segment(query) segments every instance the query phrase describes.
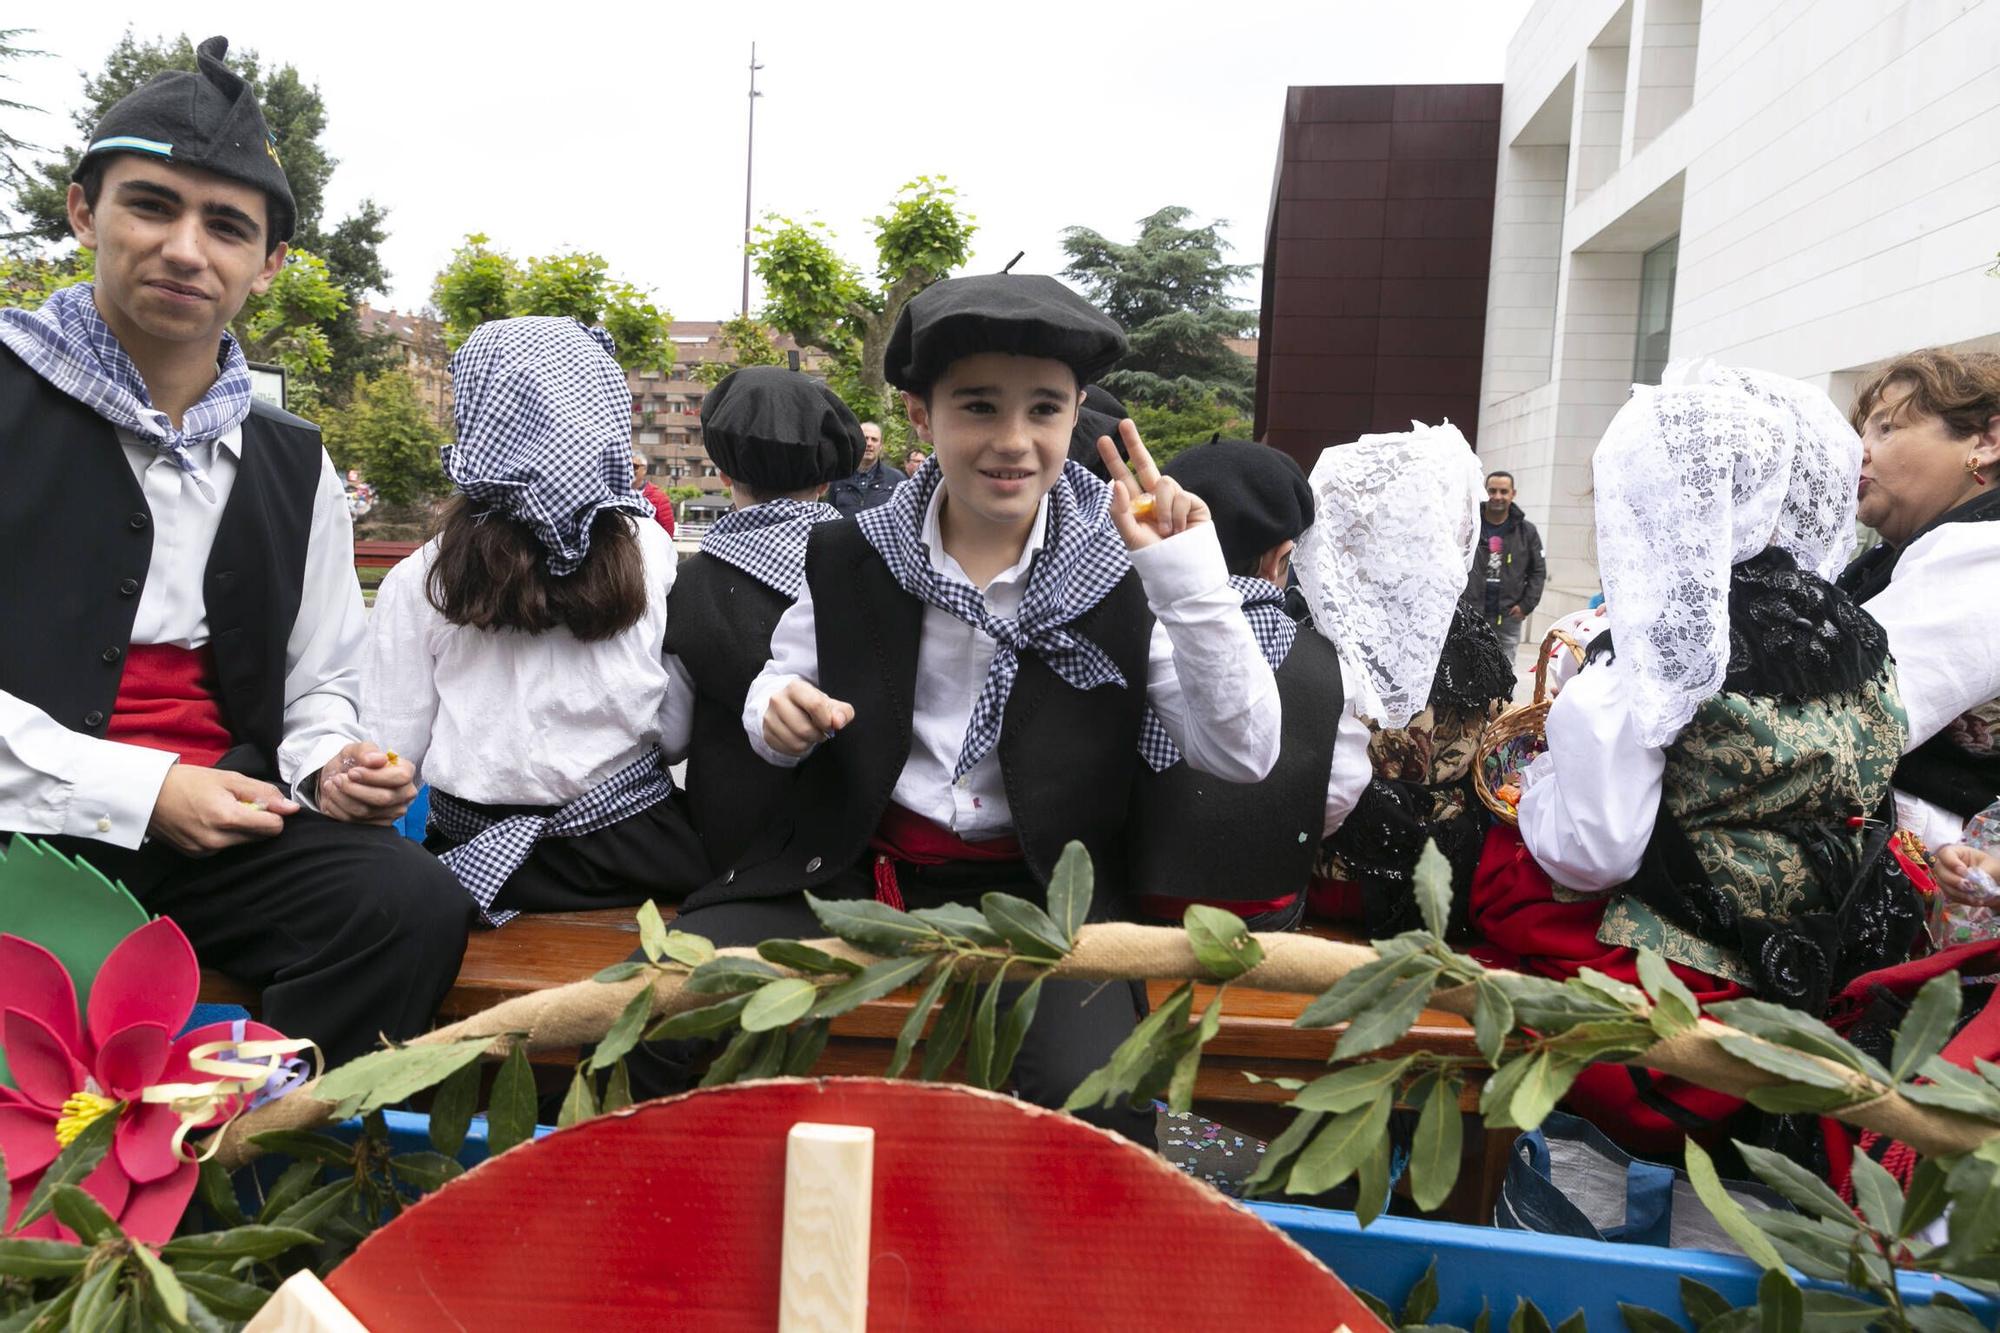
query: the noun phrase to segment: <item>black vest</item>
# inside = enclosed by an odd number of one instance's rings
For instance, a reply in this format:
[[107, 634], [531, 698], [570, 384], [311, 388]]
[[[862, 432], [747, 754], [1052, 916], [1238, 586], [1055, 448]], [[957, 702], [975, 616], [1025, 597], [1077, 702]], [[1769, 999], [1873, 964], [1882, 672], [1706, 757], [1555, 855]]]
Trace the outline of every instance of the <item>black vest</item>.
[[[854, 722], [801, 763], [790, 799], [736, 867], [689, 899], [686, 907], [821, 888], [860, 863], [911, 751], [914, 683], [925, 605], [905, 592], [854, 523], [816, 525], [807, 552], [807, 578], [814, 602], [821, 689], [855, 708]], [[1136, 573], [1131, 573], [1072, 628], [1104, 650], [1126, 678], [1128, 686], [1081, 691], [1068, 685], [1032, 653], [1024, 654], [1004, 714], [997, 753], [1017, 838], [1030, 873], [1043, 885], [1067, 842], [1082, 841], [1094, 860], [1097, 915], [1113, 912], [1126, 882], [1123, 840], [1144, 703], [1152, 620]]]
[[1143, 767], [1137, 783], [1129, 835], [1133, 887], [1140, 893], [1178, 898], [1268, 901], [1305, 890], [1321, 843], [1330, 766], [1344, 700], [1337, 650], [1309, 627], [1302, 627], [1276, 677], [1283, 713], [1281, 754], [1271, 773], [1261, 782], [1236, 784], [1196, 771], [1183, 761], [1157, 774]]
[[[113, 708], [152, 551], [152, 515], [112, 425], [35, 374], [10, 350], [0, 349], [0, 553], [6, 572], [0, 596], [0, 689], [31, 703], [70, 729], [103, 737]], [[315, 492], [321, 475], [320, 432], [309, 423], [258, 402], [242, 423], [242, 454], [209, 556], [202, 588], [222, 716], [235, 744], [222, 765], [275, 780], [275, 752], [282, 737], [287, 643], [299, 608]]]
[[748, 688], [769, 658], [771, 634], [792, 600], [732, 565], [709, 554], [698, 554], [680, 564], [669, 598], [665, 649], [680, 658], [695, 686], [686, 786], [692, 820], [712, 866], [733, 866], [783, 804], [797, 771], [768, 764], [751, 749], [740, 720]]

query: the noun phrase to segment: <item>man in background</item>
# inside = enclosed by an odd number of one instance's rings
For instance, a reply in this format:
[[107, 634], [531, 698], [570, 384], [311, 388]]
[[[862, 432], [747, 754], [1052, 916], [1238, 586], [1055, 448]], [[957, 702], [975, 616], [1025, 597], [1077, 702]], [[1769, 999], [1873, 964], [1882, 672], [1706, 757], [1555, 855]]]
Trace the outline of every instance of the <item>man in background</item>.
[[633, 488], [653, 505], [655, 520], [671, 538], [675, 533], [673, 502], [662, 490], [648, 480], [648, 462], [644, 455], [635, 450], [631, 456], [634, 471]]
[[859, 468], [853, 475], [834, 482], [829, 486], [825, 500], [845, 517], [887, 502], [895, 487], [907, 479], [904, 474], [884, 460], [882, 427], [876, 422], [861, 422], [860, 427], [865, 444]]
[[1482, 535], [1470, 573], [1467, 594], [1495, 628], [1504, 649], [1511, 655], [1520, 645], [1527, 617], [1538, 604], [1545, 582], [1545, 555], [1540, 535], [1515, 502], [1515, 480], [1509, 472], [1495, 471], [1486, 477], [1487, 502], [1482, 509]]

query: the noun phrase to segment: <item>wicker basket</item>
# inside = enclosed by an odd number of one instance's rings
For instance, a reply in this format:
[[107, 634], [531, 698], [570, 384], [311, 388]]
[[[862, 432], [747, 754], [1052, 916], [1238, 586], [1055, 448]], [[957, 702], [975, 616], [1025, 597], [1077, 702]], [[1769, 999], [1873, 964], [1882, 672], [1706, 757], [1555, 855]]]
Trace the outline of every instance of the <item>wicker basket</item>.
[[1542, 643], [1535, 669], [1535, 687], [1532, 702], [1504, 712], [1485, 727], [1476, 748], [1470, 772], [1474, 790], [1482, 804], [1498, 818], [1510, 826], [1516, 824], [1518, 816], [1514, 806], [1500, 796], [1489, 782], [1486, 762], [1504, 745], [1520, 737], [1532, 737], [1537, 743], [1538, 754], [1550, 705], [1547, 693], [1548, 666], [1557, 645], [1566, 646], [1580, 665], [1584, 659], [1584, 648], [1572, 635], [1552, 627]]

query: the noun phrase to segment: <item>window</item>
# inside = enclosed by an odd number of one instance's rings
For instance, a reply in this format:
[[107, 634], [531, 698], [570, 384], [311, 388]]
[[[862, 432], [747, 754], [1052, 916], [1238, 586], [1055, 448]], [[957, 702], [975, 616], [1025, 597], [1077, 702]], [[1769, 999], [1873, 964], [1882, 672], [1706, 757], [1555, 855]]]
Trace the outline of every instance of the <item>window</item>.
[[1644, 255], [1641, 266], [1638, 323], [1634, 352], [1633, 379], [1638, 383], [1659, 384], [1670, 355], [1673, 301], [1677, 268], [1678, 236], [1670, 238]]

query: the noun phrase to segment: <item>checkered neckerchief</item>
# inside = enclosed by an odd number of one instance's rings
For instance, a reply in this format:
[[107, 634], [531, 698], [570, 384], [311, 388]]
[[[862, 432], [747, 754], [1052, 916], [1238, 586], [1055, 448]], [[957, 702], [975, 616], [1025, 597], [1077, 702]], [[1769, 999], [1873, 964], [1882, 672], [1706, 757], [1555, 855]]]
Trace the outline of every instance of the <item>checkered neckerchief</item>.
[[565, 317], [520, 317], [481, 324], [450, 360], [457, 440], [442, 451], [444, 470], [462, 494], [525, 523], [545, 548], [547, 570], [560, 578], [577, 570], [588, 555], [591, 527], [599, 511], [612, 508], [650, 519], [653, 507], [633, 488], [631, 390], [613, 357], [610, 334]]
[[819, 523], [842, 518], [838, 510], [824, 503], [781, 498], [722, 515], [702, 539], [700, 551], [728, 564], [795, 601], [804, 582], [804, 564], [811, 528]]
[[79, 283], [55, 292], [38, 310], [0, 309], [0, 340], [52, 386], [166, 455], [188, 476], [211, 504], [217, 495], [189, 446], [213, 441], [237, 426], [251, 409], [251, 388], [246, 359], [233, 336], [222, 333], [218, 355], [218, 377], [201, 399], [183, 414], [182, 425], [176, 428], [166, 413], [154, 407], [142, 376], [94, 305], [94, 284]]
[[[1242, 599], [1242, 611], [1252, 630], [1264, 658], [1274, 671], [1284, 663], [1298, 631], [1298, 624], [1286, 613], [1284, 591], [1265, 579], [1247, 576], [1231, 576], [1228, 582]], [[1149, 706], [1143, 721], [1139, 745], [1141, 755], [1154, 772], [1162, 771], [1180, 760], [1182, 755], [1156, 713]]]
[[1031, 563], [1018, 617], [993, 616], [981, 591], [943, 574], [931, 562], [922, 534], [927, 508], [942, 479], [934, 458], [884, 503], [855, 515], [864, 536], [879, 553], [900, 586], [913, 597], [958, 618], [994, 639], [997, 648], [970, 718], [953, 777], [963, 776], [991, 751], [998, 739], [1005, 705], [1018, 671], [1020, 653], [1033, 652], [1070, 686], [1084, 691], [1106, 684], [1124, 687], [1126, 679], [1102, 648], [1066, 628], [1097, 605], [1132, 568], [1123, 543], [1108, 520], [1110, 488], [1075, 462], [1068, 462], [1049, 496], [1045, 542]]
[[655, 750], [548, 815], [516, 815], [496, 821], [444, 792], [433, 789], [429, 816], [432, 828], [461, 843], [439, 857], [477, 903], [487, 924], [498, 927], [518, 913], [491, 909], [496, 896], [531, 853], [536, 843], [545, 837], [574, 837], [592, 833], [628, 818], [667, 798], [674, 789], [663, 754]]

